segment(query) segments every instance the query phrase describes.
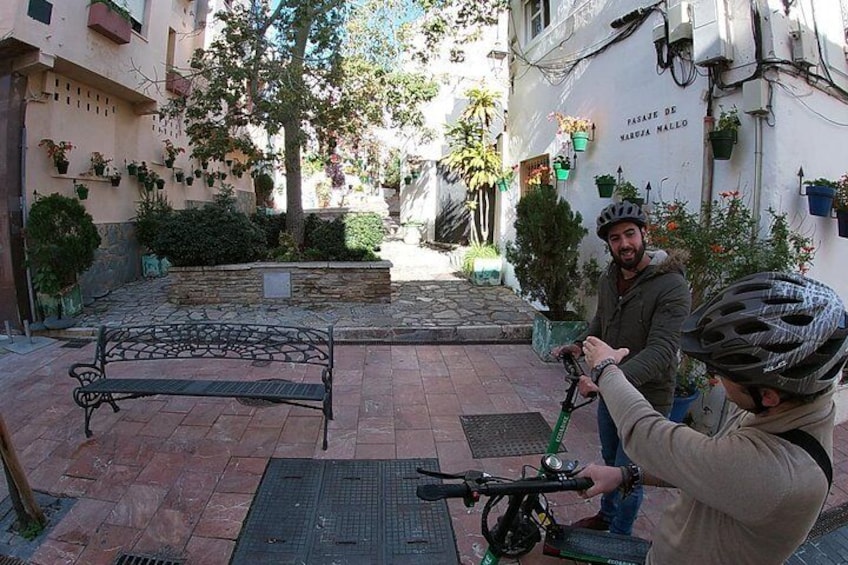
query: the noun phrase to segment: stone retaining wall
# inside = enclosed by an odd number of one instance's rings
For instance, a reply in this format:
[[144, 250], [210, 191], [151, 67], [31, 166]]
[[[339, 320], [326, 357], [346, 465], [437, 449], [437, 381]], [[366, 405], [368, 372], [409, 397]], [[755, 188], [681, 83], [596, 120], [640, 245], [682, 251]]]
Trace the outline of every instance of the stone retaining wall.
[[211, 267], [171, 267], [169, 271], [170, 284], [168, 290], [168, 301], [181, 305], [216, 304], [221, 303], [311, 305], [332, 302], [390, 303], [391, 297], [390, 261], [377, 261], [373, 262], [311, 262], [289, 263], [257, 263], [215, 266]]

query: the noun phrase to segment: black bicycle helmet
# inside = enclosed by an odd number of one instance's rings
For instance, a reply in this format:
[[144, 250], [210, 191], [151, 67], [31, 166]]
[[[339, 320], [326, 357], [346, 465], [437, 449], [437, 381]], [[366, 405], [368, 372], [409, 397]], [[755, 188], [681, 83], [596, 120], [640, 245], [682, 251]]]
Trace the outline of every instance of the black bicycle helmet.
[[702, 361], [713, 371], [737, 383], [747, 386], [763, 386], [801, 395], [812, 394], [827, 388], [837, 381], [848, 356], [848, 333], [844, 306], [839, 296], [828, 286], [799, 274], [764, 272], [745, 277], [732, 284], [689, 316], [683, 324], [681, 347], [686, 354]]
[[641, 227], [645, 227], [647, 223], [647, 216], [639, 205], [633, 203], [628, 201], [623, 201], [610, 204], [602, 210], [597, 219], [597, 235], [606, 242], [609, 229], [615, 224], [626, 221], [633, 222]]

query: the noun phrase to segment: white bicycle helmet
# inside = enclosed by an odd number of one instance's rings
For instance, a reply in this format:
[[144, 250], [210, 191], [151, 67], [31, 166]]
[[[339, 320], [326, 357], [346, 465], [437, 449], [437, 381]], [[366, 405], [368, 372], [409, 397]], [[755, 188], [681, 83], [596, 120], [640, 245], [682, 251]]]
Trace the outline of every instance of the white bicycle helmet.
[[828, 388], [840, 378], [842, 368], [848, 358], [848, 330], [846, 326], [846, 314], [842, 300], [830, 287], [799, 274], [764, 272], [742, 278], [729, 286], [690, 315], [683, 324], [681, 347], [686, 354], [702, 361], [716, 373], [744, 386], [763, 386], [801, 395], [809, 395]]

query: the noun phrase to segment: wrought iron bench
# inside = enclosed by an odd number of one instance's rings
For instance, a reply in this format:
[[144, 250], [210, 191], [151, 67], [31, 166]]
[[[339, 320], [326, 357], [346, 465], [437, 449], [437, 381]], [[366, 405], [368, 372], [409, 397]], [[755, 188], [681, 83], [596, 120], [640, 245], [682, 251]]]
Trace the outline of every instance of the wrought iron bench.
[[[110, 328], [103, 326], [99, 331], [95, 359], [92, 364], [78, 363], [70, 367], [69, 374], [81, 384], [73, 390], [74, 401], [85, 410], [85, 435], [91, 437], [90, 421], [94, 410], [108, 403], [116, 413], [119, 409], [117, 401], [156, 395], [170, 395], [259, 399], [321, 410], [323, 414], [323, 449], [327, 449], [328, 421], [332, 419], [333, 343], [332, 326], [325, 331], [310, 328], [232, 323], [178, 323]], [[304, 383], [278, 379], [256, 380], [228, 380], [195, 378], [185, 375], [172, 378], [134, 378], [121, 376], [116, 378], [107, 376], [107, 365], [126, 362], [181, 360], [185, 359], [219, 359], [247, 361], [262, 365], [274, 362], [317, 365], [321, 367], [321, 383]], [[166, 365], [159, 374], [169, 374]]]

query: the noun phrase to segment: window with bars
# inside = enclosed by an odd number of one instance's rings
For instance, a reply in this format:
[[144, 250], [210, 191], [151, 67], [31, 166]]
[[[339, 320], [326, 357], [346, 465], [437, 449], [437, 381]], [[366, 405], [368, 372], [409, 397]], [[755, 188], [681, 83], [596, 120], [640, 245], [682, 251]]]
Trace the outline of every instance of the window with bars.
[[519, 175], [520, 185], [520, 194], [522, 197], [531, 190], [530, 179], [535, 176], [540, 176], [541, 184], [551, 184], [550, 179], [550, 162], [549, 155], [546, 154], [528, 159], [521, 162]]
[[550, 0], [525, 0], [524, 9], [525, 22], [527, 33], [526, 37], [527, 41], [531, 40], [540, 34], [550, 24]]

